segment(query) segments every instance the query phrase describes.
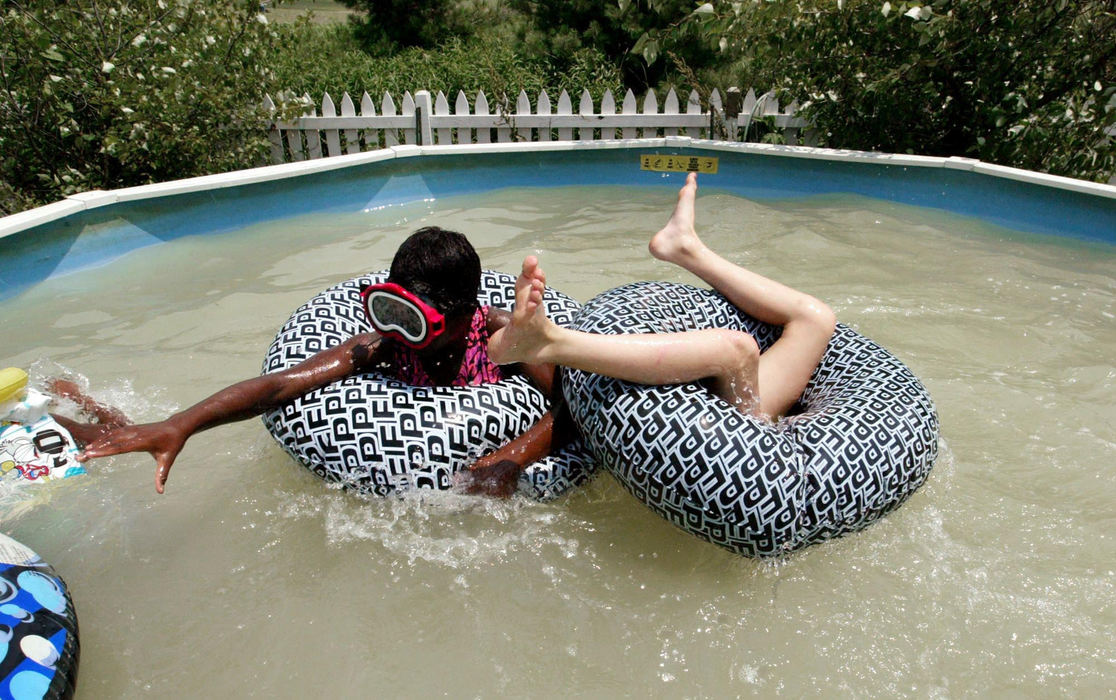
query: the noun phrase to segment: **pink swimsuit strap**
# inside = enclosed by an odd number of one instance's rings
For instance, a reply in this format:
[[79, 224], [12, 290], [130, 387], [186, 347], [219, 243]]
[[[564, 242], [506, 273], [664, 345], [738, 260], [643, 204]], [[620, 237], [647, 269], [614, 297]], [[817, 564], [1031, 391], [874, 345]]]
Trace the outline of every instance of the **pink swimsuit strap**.
[[[466, 348], [458, 374], [450, 384], [452, 386], [474, 386], [501, 381], [506, 376], [503, 370], [489, 358], [487, 351], [489, 336], [487, 325], [487, 317], [490, 306], [477, 308], [472, 318], [466, 340]], [[393, 343], [392, 362], [397, 378], [415, 386], [435, 386], [434, 382], [424, 368], [420, 357], [417, 352], [401, 343]]]

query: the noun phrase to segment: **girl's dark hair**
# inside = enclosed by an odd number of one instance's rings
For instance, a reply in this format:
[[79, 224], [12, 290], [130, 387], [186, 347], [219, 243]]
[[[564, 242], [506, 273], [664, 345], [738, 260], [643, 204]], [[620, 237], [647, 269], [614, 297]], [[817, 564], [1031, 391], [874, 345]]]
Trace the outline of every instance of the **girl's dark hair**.
[[400, 245], [393, 259], [388, 280], [424, 298], [447, 317], [464, 312], [472, 313], [478, 306], [477, 297], [480, 285], [481, 269], [479, 255], [463, 234], [436, 227], [425, 227], [416, 231]]

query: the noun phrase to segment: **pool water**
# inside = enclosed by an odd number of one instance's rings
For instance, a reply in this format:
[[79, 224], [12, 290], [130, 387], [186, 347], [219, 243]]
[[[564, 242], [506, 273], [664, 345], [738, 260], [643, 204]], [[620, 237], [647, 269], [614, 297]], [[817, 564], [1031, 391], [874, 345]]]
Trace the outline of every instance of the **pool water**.
[[[177, 461], [163, 497], [153, 490], [154, 464], [145, 454], [91, 463], [90, 474], [35, 490], [1, 493], [3, 530], [37, 550], [68, 580], [79, 615], [83, 641], [78, 697], [706, 696], [1099, 695], [1116, 686], [1116, 482], [1110, 473], [1116, 454], [1116, 247], [1021, 234], [957, 216], [852, 196], [754, 202], [719, 192], [709, 177], [698, 198], [698, 231], [726, 257], [829, 301], [842, 320], [890, 349], [919, 375], [937, 402], [942, 425], [942, 451], [927, 484], [903, 507], [863, 532], [769, 562], [744, 559], [687, 535], [637, 503], [606, 474], [557, 502], [493, 501], [431, 491], [371, 502], [329, 487], [287, 457], [255, 420], [195, 436]], [[401, 237], [418, 226], [436, 224], [467, 232], [487, 267], [514, 272], [525, 253], [538, 254], [555, 287], [582, 301], [607, 288], [638, 279], [695, 280], [646, 254], [646, 241], [669, 215], [680, 176], [657, 188], [608, 187], [506, 190], [343, 215], [309, 216], [142, 249], [106, 266], [45, 281], [0, 308], [2, 362], [47, 374], [67, 369], [139, 420], [154, 420], [256, 372], [272, 336], [294, 308], [327, 285], [387, 265]]]

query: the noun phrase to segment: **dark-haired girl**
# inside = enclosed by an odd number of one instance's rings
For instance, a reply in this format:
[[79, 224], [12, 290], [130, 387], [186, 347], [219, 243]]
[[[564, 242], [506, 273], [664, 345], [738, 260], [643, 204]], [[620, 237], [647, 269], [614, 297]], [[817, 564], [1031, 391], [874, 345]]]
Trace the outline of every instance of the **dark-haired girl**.
[[[509, 322], [509, 312], [477, 304], [482, 265], [474, 248], [462, 234], [431, 226], [416, 231], [402, 243], [394, 256], [387, 281], [365, 290], [370, 317], [377, 331], [358, 335], [318, 353], [290, 369], [239, 382], [160, 422], [118, 427], [89, 442], [77, 458], [82, 461], [121, 453], [147, 451], [157, 463], [156, 491], [162, 494], [170, 469], [189, 436], [218, 425], [254, 417], [310, 391], [357, 373], [376, 371], [421, 386], [470, 386], [499, 381], [515, 369], [493, 363], [487, 352], [489, 337]], [[545, 392], [550, 394], [555, 367], [529, 363], [521, 368]], [[500, 495], [509, 495], [515, 484], [501, 486]], [[545, 440], [537, 449], [549, 450]]]

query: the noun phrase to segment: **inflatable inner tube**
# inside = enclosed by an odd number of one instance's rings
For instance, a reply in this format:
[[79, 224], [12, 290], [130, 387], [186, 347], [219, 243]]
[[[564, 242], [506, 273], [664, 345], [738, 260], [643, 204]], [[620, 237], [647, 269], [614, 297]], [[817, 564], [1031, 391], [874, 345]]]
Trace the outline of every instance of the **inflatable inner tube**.
[[[417, 387], [375, 372], [352, 376], [305, 395], [262, 416], [268, 431], [290, 455], [322, 478], [360, 492], [382, 496], [409, 488], [449, 489], [453, 473], [527, 430], [547, 412], [547, 398], [523, 376], [477, 387]], [[265, 358], [263, 373], [285, 370], [319, 351], [338, 344], [359, 333], [373, 331], [362, 307], [360, 292], [366, 285], [383, 282], [386, 271], [347, 280], [320, 293], [295, 311], [279, 331]], [[577, 442], [529, 467], [520, 478], [519, 491], [540, 500], [551, 499], [588, 480], [596, 470], [593, 461]], [[514, 276], [484, 270], [478, 300], [482, 304], [508, 310], [514, 306]], [[569, 297], [548, 289], [544, 301], [548, 314], [559, 323], [569, 325], [580, 306]]]
[[[937, 454], [939, 426], [931, 396], [909, 369], [888, 351], [840, 323], [793, 414], [773, 423], [744, 415], [698, 385], [642, 386], [578, 371], [564, 370], [564, 392], [587, 447], [627, 490], [665, 518], [694, 535], [746, 556], [772, 556], [860, 529], [902, 504], [926, 479]], [[670, 332], [715, 327], [742, 330], [754, 336], [762, 351], [778, 338], [781, 329], [753, 320], [716, 292], [679, 284], [642, 282], [607, 291], [587, 303], [575, 325], [579, 330], [605, 334]]]
[[79, 656], [78, 623], [71, 596], [64, 582], [47, 563], [31, 550], [5, 535], [0, 534], [0, 651], [3, 659], [0, 663], [0, 698], [70, 698], [75, 690]]

